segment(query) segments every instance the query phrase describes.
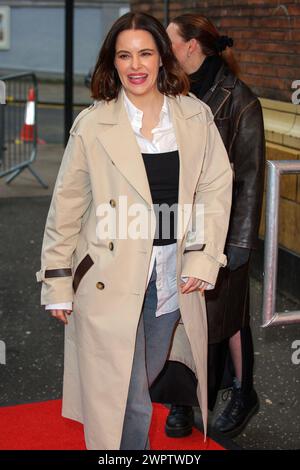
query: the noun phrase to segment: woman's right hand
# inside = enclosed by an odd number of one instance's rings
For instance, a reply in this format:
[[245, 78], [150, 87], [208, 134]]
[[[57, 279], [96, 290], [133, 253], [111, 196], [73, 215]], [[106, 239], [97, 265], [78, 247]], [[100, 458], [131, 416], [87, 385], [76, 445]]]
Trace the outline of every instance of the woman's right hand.
[[64, 323], [65, 325], [68, 324], [67, 315], [71, 315], [72, 311], [73, 310], [51, 310], [51, 315]]

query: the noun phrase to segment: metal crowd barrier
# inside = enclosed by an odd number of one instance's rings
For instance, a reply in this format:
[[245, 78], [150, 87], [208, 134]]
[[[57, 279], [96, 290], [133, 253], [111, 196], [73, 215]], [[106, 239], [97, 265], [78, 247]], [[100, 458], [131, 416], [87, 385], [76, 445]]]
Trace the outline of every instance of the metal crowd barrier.
[[285, 161], [267, 161], [268, 174], [266, 198], [266, 221], [264, 263], [263, 307], [263, 327], [268, 327], [272, 325], [278, 325], [300, 323], [300, 311], [276, 312], [276, 298], [277, 276], [278, 254], [278, 234], [279, 212], [280, 186], [280, 176], [283, 174], [295, 174], [300, 173], [300, 161], [287, 160]]
[[[25, 169], [27, 168], [43, 187], [48, 188], [45, 183], [35, 170], [31, 166], [35, 160], [37, 155], [37, 109], [38, 91], [37, 80], [35, 74], [26, 72], [10, 75], [0, 77], [0, 80], [4, 82], [6, 87], [6, 104], [0, 105], [0, 177], [7, 176], [6, 183], [10, 183], [15, 178]], [[32, 121], [30, 126], [26, 128], [26, 113], [30, 112]], [[30, 94], [36, 98], [28, 106], [28, 97]], [[30, 106], [30, 111], [27, 107]]]

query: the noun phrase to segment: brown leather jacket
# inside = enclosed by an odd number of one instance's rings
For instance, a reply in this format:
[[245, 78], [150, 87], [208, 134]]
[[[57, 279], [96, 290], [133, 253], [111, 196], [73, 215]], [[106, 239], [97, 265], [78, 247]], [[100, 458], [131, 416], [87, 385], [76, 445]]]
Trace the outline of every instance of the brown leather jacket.
[[255, 248], [257, 243], [263, 191], [265, 159], [265, 145], [263, 120], [260, 102], [247, 86], [229, 71], [228, 67], [223, 64], [217, 74], [213, 85], [201, 100], [209, 105], [215, 117], [215, 121], [227, 150], [234, 173], [233, 196], [231, 217], [227, 240], [227, 244], [248, 248]]

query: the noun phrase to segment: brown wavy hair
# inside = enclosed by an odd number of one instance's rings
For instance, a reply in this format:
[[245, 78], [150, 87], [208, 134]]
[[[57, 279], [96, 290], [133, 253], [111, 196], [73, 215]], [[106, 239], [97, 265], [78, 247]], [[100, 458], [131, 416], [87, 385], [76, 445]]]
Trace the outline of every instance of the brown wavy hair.
[[177, 25], [181, 36], [186, 42], [194, 38], [200, 43], [203, 53], [207, 56], [219, 55], [224, 61], [235, 75], [239, 75], [239, 67], [233, 52], [228, 46], [223, 52], [219, 52], [218, 47], [218, 40], [220, 40], [221, 36], [215, 26], [207, 17], [197, 14], [188, 13], [186, 14], [180, 15], [174, 18], [171, 22]]
[[153, 36], [161, 58], [162, 66], [160, 67], [157, 80], [158, 90], [162, 93], [169, 96], [175, 96], [181, 94], [187, 94], [190, 86], [188, 77], [182, 69], [173, 53], [170, 40], [162, 24], [154, 17], [145, 13], [134, 13], [130, 12], [120, 17], [112, 26], [106, 37], [99, 53], [92, 77], [91, 82], [91, 92], [94, 99], [109, 101], [117, 98], [122, 85], [114, 64], [115, 58], [115, 49], [117, 37], [122, 31], [129, 30], [142, 30], [147, 31]]

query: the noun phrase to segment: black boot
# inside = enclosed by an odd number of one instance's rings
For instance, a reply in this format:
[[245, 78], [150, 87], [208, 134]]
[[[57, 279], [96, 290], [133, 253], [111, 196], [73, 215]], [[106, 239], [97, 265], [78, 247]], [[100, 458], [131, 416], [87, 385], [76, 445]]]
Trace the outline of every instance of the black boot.
[[192, 429], [194, 422], [194, 415], [192, 406], [186, 406], [172, 405], [168, 416], [166, 421], [165, 432], [168, 437], [184, 437], [189, 435], [192, 433]]
[[259, 403], [258, 396], [253, 388], [249, 393], [242, 392], [241, 388], [233, 387], [232, 395], [229, 402], [226, 407], [216, 420], [214, 426], [214, 430], [221, 433], [225, 436], [231, 437], [231, 438], [235, 437], [242, 432], [253, 415], [259, 411]]

